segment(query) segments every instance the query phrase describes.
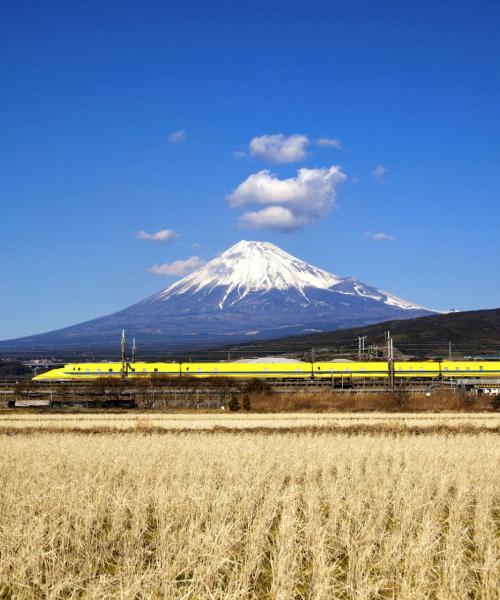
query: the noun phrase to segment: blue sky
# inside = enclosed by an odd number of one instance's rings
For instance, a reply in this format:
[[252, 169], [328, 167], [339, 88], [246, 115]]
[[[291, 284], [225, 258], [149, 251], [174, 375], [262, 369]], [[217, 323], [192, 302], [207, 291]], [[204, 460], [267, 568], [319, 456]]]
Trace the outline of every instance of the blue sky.
[[[2, 292], [0, 296], [0, 339], [45, 331], [113, 312], [169, 285], [176, 277], [151, 273], [154, 264], [160, 272], [182, 271], [183, 261], [207, 260], [241, 239], [269, 240], [305, 260], [340, 275], [350, 275], [431, 308], [480, 309], [500, 306], [500, 203], [500, 6], [493, 2], [209, 2], [22, 2], [5, 1], [0, 24], [0, 172]], [[178, 235], [168, 242], [137, 238], [137, 231], [153, 234], [167, 228]], [[330, 168], [339, 167], [342, 177], [327, 179]], [[302, 187], [299, 168], [312, 183]]]

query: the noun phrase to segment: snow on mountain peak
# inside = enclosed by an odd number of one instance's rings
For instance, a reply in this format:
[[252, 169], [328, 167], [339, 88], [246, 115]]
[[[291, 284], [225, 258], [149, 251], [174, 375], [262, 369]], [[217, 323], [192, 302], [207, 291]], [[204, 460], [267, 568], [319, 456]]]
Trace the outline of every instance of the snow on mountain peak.
[[221, 309], [228, 296], [236, 289], [239, 299], [244, 298], [248, 293], [256, 291], [283, 290], [294, 288], [301, 292], [308, 287], [326, 289], [340, 282], [340, 278], [321, 269], [312, 266], [280, 249], [272, 243], [242, 240], [194, 272], [175, 283], [158, 296], [163, 299], [190, 291], [197, 292], [203, 289], [209, 290], [222, 285], [226, 290], [220, 304]]
[[346, 295], [368, 298], [396, 307], [406, 309], [419, 309], [423, 308], [388, 293], [366, 285], [351, 277], [342, 278], [307, 263], [289, 254], [270, 242], [248, 241], [242, 240], [215, 258], [155, 296], [155, 300], [163, 301], [180, 294], [204, 292], [209, 293], [217, 287], [223, 290], [218, 308], [222, 309], [231, 294], [231, 305], [239, 301], [252, 292], [297, 290], [308, 303], [307, 289], [312, 288], [324, 290]]

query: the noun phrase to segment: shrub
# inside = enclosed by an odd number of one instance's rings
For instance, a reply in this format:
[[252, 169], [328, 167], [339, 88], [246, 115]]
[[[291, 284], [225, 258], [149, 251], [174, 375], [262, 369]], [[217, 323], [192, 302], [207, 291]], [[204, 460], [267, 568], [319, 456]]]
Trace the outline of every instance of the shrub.
[[228, 407], [231, 411], [235, 412], [240, 410], [240, 405], [238, 397], [236, 395], [232, 394], [229, 401], [228, 406]]

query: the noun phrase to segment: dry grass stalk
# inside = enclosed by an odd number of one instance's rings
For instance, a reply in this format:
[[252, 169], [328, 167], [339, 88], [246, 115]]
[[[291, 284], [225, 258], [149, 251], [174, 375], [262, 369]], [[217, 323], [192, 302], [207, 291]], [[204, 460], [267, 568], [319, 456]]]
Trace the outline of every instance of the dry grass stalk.
[[52, 598], [217, 598], [411, 599], [430, 598], [497, 598], [500, 575], [500, 447], [496, 434], [450, 436], [436, 433], [424, 437], [362, 434], [357, 435], [305, 432], [300, 435], [254, 434], [243, 435], [188, 433], [167, 436], [103, 434], [90, 438], [73, 434], [0, 437], [0, 597], [29, 599]]
[[107, 426], [73, 427], [34, 426], [20, 427], [1, 427], [0, 435], [13, 436], [30, 436], [42, 434], [67, 434], [91, 436], [119, 433], [123, 435], [128, 434], [141, 434], [174, 435], [195, 433], [214, 434], [250, 435], [258, 433], [265, 435], [304, 434], [317, 434], [321, 433], [355, 435], [427, 435], [439, 433], [449, 435], [477, 435], [485, 433], [500, 434], [500, 425], [486, 425], [463, 423], [450, 424], [438, 423], [431, 425], [412, 425], [401, 423], [386, 424], [382, 423], [364, 423], [340, 425], [332, 424], [320, 425], [290, 426], [282, 425], [274, 426], [270, 425], [246, 427], [232, 427], [230, 423], [226, 425], [215, 425], [206, 428], [198, 427], [174, 427], [168, 428], [154, 425], [146, 420], [139, 420], [131, 427], [114, 428]]

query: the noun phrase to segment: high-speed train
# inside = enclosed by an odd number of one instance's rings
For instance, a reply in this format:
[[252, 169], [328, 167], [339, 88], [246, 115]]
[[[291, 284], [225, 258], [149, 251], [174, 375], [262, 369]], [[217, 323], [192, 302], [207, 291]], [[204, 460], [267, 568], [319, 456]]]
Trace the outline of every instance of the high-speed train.
[[[200, 378], [229, 377], [243, 379], [292, 380], [301, 379], [388, 378], [391, 374], [391, 364], [387, 362], [238, 362], [143, 362], [69, 363], [60, 368], [54, 369], [34, 377], [34, 381], [73, 381], [91, 380], [103, 377], [119, 378], [150, 377], [195, 377]], [[500, 361], [449, 361], [395, 361], [392, 366], [395, 378], [494, 378], [500, 378]]]

